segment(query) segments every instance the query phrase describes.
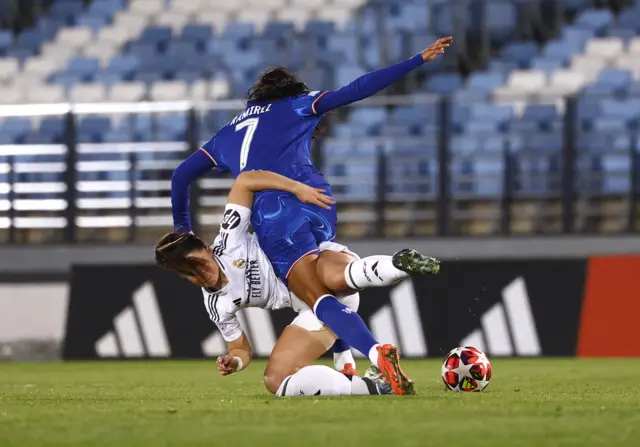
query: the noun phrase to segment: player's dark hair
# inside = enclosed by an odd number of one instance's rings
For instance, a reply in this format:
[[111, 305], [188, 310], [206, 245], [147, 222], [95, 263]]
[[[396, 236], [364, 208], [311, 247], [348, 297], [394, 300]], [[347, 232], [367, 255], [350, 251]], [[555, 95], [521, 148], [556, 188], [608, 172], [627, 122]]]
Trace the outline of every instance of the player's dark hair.
[[[276, 66], [268, 69], [261, 73], [257, 81], [248, 91], [247, 103], [258, 102], [277, 101], [289, 97], [293, 97], [305, 94], [310, 93], [311, 89], [302, 81], [289, 68], [281, 66]], [[323, 125], [319, 124], [314, 130], [313, 135], [314, 139], [318, 138], [325, 133], [325, 129]]]
[[167, 234], [160, 239], [155, 247], [155, 258], [158, 265], [177, 274], [196, 277], [203, 278], [203, 273], [204, 261], [200, 258], [189, 255], [195, 251], [208, 248], [206, 244], [195, 235], [188, 233], [179, 233], [173, 232]]

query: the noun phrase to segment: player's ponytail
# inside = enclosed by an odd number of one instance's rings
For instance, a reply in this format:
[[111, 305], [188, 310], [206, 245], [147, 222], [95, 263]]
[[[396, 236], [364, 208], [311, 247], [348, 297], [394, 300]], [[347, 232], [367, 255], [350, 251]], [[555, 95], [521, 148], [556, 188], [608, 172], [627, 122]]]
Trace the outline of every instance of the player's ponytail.
[[158, 265], [164, 268], [180, 275], [193, 276], [200, 278], [204, 276], [202, 271], [203, 263], [201, 259], [190, 255], [196, 251], [209, 248], [204, 242], [196, 236], [190, 233], [179, 233], [173, 232], [162, 237], [155, 247], [155, 258]]
[[[285, 67], [279, 66], [265, 70], [260, 76], [258, 80], [248, 91], [247, 103], [256, 102], [277, 101], [289, 97], [293, 97], [305, 94], [310, 93], [311, 89], [303, 82], [289, 69]], [[313, 132], [313, 138], [315, 139], [321, 136], [325, 133], [324, 125], [319, 124]]]

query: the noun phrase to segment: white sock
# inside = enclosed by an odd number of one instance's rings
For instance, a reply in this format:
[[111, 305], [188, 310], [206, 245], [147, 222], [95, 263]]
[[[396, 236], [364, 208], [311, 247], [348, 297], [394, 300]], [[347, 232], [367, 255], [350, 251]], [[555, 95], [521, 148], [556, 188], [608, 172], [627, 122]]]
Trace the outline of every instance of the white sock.
[[348, 377], [324, 365], [312, 365], [300, 369], [294, 374], [286, 378], [276, 392], [276, 396], [280, 397], [285, 396], [295, 397], [304, 396], [326, 396], [349, 395], [364, 395], [379, 394], [373, 384], [356, 376], [352, 376]]
[[347, 363], [350, 363], [356, 369], [356, 365], [355, 360], [352, 353], [350, 349], [345, 351], [337, 353], [334, 351], [333, 355], [335, 370], [340, 371], [344, 368]]
[[357, 260], [349, 264], [345, 269], [345, 279], [349, 287], [355, 290], [360, 290], [370, 287], [381, 287], [393, 285], [401, 280], [410, 277], [407, 273], [400, 270], [393, 266], [392, 260], [392, 256], [377, 255], [379, 256], [371, 256]]
[[377, 366], [378, 364], [378, 352], [377, 347], [381, 345], [379, 344], [375, 344], [370, 350], [368, 354], [368, 357], [373, 365]]

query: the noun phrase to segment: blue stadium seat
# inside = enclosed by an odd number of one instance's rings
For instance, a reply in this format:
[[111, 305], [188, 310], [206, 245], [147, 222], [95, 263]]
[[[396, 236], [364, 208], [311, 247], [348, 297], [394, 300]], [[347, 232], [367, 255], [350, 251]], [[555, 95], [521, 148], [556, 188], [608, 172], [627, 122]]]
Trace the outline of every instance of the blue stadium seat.
[[142, 82], [149, 85], [155, 83], [164, 79], [164, 73], [161, 73], [155, 70], [149, 71], [140, 71], [135, 74], [134, 79], [136, 81]]
[[491, 92], [506, 82], [506, 78], [501, 72], [474, 72], [468, 77], [466, 88], [470, 90], [479, 90], [485, 92]]
[[595, 34], [593, 30], [589, 28], [580, 27], [576, 26], [567, 26], [562, 29], [561, 34], [561, 40], [569, 43], [573, 47], [575, 46], [576, 48], [583, 49], [587, 41]]
[[56, 142], [60, 140], [64, 132], [65, 124], [62, 118], [58, 117], [45, 117], [41, 122], [38, 131], [39, 134], [48, 136], [52, 142]]
[[493, 59], [489, 63], [486, 71], [499, 73], [506, 76], [510, 72], [519, 68], [518, 63], [513, 61], [499, 60]]
[[615, 99], [606, 98], [601, 101], [600, 106], [601, 113], [606, 117], [620, 120], [628, 124], [639, 119], [640, 117], [640, 99], [619, 100]]
[[628, 130], [625, 122], [617, 118], [603, 117], [594, 120], [593, 125], [593, 129], [595, 132], [610, 133], [618, 133], [623, 132]]
[[77, 20], [77, 26], [81, 26], [90, 28], [96, 33], [102, 28], [109, 23], [109, 18], [101, 16], [81, 15]]
[[533, 60], [531, 64], [531, 68], [536, 70], [540, 70], [545, 72], [550, 73], [563, 68], [567, 65], [565, 60], [561, 59], [557, 59], [546, 57], [538, 57]]
[[454, 7], [452, 4], [447, 2], [448, 3], [442, 3], [434, 6], [432, 12], [434, 16], [433, 22], [435, 25], [435, 32], [439, 35], [454, 35], [454, 18], [453, 20], [454, 10], [453, 12]]
[[311, 20], [306, 23], [304, 32], [307, 36], [318, 37], [322, 37], [327, 38], [335, 32], [335, 24], [329, 21], [315, 20]]
[[93, 82], [104, 85], [108, 87], [122, 82], [128, 80], [124, 75], [118, 72], [100, 72], [95, 74], [93, 78]]
[[83, 74], [77, 73], [60, 72], [54, 74], [50, 77], [49, 82], [63, 86], [67, 90], [68, 90], [77, 84], [82, 83], [89, 80], [81, 75]]
[[26, 50], [37, 51], [40, 47], [44, 39], [43, 33], [37, 29], [30, 29], [32, 30], [27, 30], [18, 35], [15, 41], [13, 48], [20, 50]]
[[607, 27], [614, 21], [614, 15], [609, 9], [601, 9], [597, 10], [593, 9], [589, 9], [580, 13], [575, 21], [575, 24], [583, 28], [591, 30], [598, 36], [602, 36]]
[[134, 42], [129, 45], [127, 53], [138, 58], [139, 60], [143, 60], [149, 58], [154, 57], [159, 54], [158, 48], [155, 44], [148, 42]]
[[122, 0], [95, 0], [89, 5], [88, 12], [92, 17], [103, 17], [109, 19], [119, 10], [125, 6], [125, 2]]
[[13, 34], [9, 31], [0, 30], [0, 56], [4, 56], [5, 55], [7, 50], [12, 46], [13, 42]]
[[481, 141], [476, 135], [470, 134], [461, 134], [461, 135], [453, 137], [451, 141], [451, 149], [453, 154], [460, 155], [467, 155], [482, 149], [481, 145]]
[[529, 68], [532, 59], [534, 59], [539, 53], [539, 49], [536, 43], [532, 42], [515, 42], [504, 47], [501, 55], [501, 59], [507, 61], [516, 63], [521, 68]]
[[360, 52], [358, 41], [355, 35], [347, 34], [335, 34], [328, 37], [328, 50], [341, 53], [347, 58], [346, 62], [355, 64], [358, 59], [359, 50]]
[[491, 121], [496, 123], [503, 124], [510, 120], [513, 115], [513, 110], [510, 106], [505, 106], [492, 103], [475, 103], [471, 105], [471, 119], [476, 120]]
[[598, 84], [610, 86], [614, 88], [619, 89], [627, 86], [632, 80], [632, 76], [631, 72], [627, 70], [615, 69], [603, 69], [598, 75], [596, 82]]
[[366, 74], [366, 70], [358, 66], [345, 65], [338, 67], [335, 71], [335, 83], [340, 86], [347, 85], [355, 79], [365, 74]]
[[371, 128], [374, 126], [378, 126], [386, 122], [388, 117], [385, 109], [380, 107], [367, 107], [365, 108], [356, 108], [351, 111], [348, 118], [349, 122], [357, 125], [361, 125], [367, 128]]
[[541, 123], [548, 123], [558, 118], [556, 107], [554, 105], [540, 104], [531, 104], [526, 106], [523, 112], [522, 117], [523, 120], [531, 121], [535, 121]]
[[540, 131], [544, 128], [541, 123], [537, 121], [533, 121], [521, 119], [519, 120], [514, 120], [509, 123], [509, 130], [514, 133], [519, 133], [525, 135], [529, 135]]
[[187, 25], [183, 30], [180, 39], [183, 42], [191, 42], [199, 52], [204, 52], [208, 44], [213, 38], [213, 30], [211, 27], [202, 25]]
[[172, 38], [172, 29], [169, 27], [147, 27], [143, 32], [138, 41], [138, 42], [143, 43], [150, 44], [154, 46], [161, 51], [163, 51], [171, 40]]
[[618, 26], [612, 26], [606, 33], [606, 35], [612, 37], [618, 37], [626, 41], [627, 41], [637, 36], [638, 32], [635, 28], [622, 27]]
[[582, 50], [584, 46], [584, 42], [580, 43], [576, 41], [566, 40], [554, 40], [547, 43], [542, 53], [545, 57], [562, 60], [568, 62], [574, 53]]
[[234, 40], [243, 39], [252, 37], [255, 33], [255, 28], [253, 24], [244, 22], [237, 22], [233, 21], [228, 23], [221, 37]]
[[68, 60], [66, 72], [73, 75], [77, 75], [83, 79], [91, 79], [100, 69], [100, 60], [92, 58], [87, 58], [73, 57]]
[[639, 9], [630, 8], [621, 12], [616, 21], [616, 23], [618, 26], [627, 28], [633, 30], [638, 34], [640, 31], [640, 18], [638, 14]]
[[628, 192], [630, 188], [630, 177], [629, 172], [631, 164], [628, 154], [612, 155], [604, 155], [602, 159], [603, 175], [604, 173], [603, 189], [605, 193], [624, 194]]
[[110, 130], [111, 124], [110, 119], [106, 117], [92, 116], [94, 117], [88, 117], [80, 120], [78, 127], [78, 141], [83, 143], [98, 142], [102, 142], [106, 133]]
[[292, 22], [288, 22], [270, 21], [266, 26], [262, 34], [263, 38], [273, 39], [277, 39], [292, 38], [295, 32], [294, 28], [294, 24]]
[[537, 152], [560, 152], [563, 145], [564, 137], [562, 133], [556, 132], [550, 132], [546, 133], [540, 133], [527, 136], [523, 141], [523, 145], [525, 149]]
[[439, 94], [452, 94], [462, 86], [463, 81], [461, 75], [457, 73], [440, 73], [429, 77], [426, 87], [427, 91]]
[[77, 17], [81, 14], [84, 8], [83, 2], [79, 0], [75, 1], [68, 0], [63, 2], [54, 2], [49, 12], [50, 16], [55, 19], [61, 20], [67, 25], [75, 25]]

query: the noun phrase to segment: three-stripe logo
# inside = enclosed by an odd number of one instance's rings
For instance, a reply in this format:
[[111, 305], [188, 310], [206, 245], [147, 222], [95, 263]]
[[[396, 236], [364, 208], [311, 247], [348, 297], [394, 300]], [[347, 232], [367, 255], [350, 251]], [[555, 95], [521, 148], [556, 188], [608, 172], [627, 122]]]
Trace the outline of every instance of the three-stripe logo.
[[460, 346], [474, 346], [490, 355], [501, 356], [510, 356], [515, 354], [521, 356], [541, 356], [541, 349], [525, 282], [523, 277], [518, 277], [505, 287], [502, 292], [502, 300], [486, 312], [481, 318], [482, 327], [473, 331], [461, 341]]
[[146, 282], [133, 293], [133, 305], [127, 307], [113, 319], [114, 329], [108, 332], [95, 342], [96, 353], [102, 358], [117, 357], [137, 358], [142, 357], [170, 357], [171, 351], [164, 325], [153, 286], [150, 282]]
[[[379, 310], [372, 314], [369, 320], [369, 326], [374, 337], [382, 343], [389, 343], [399, 347], [403, 355], [409, 357], [423, 357], [427, 355], [427, 346], [413, 283], [411, 280], [405, 280], [394, 287], [390, 292], [390, 304], [382, 306]], [[364, 357], [360, 352], [353, 350], [355, 357]]]

